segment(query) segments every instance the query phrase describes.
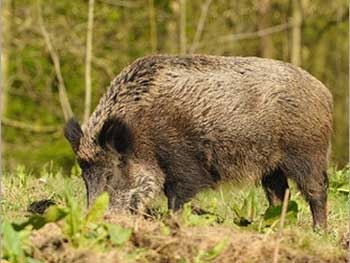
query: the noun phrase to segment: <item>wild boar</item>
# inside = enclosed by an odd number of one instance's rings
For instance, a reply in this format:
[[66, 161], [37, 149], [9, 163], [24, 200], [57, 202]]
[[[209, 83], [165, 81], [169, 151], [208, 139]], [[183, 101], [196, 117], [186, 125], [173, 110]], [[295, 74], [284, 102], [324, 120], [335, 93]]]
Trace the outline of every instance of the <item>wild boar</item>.
[[169, 209], [178, 210], [200, 190], [225, 182], [232, 182], [237, 184], [261, 182], [271, 206], [280, 204], [288, 187], [287, 177], [294, 180], [310, 205], [314, 226], [325, 228], [327, 219], [326, 203], [328, 182], [327, 173], [332, 127], [332, 95], [322, 83], [301, 68], [279, 61], [254, 57], [226, 57], [201, 55], [187, 56], [175, 56], [159, 55], [139, 59], [123, 70], [111, 83], [110, 87], [83, 128], [73, 119], [66, 124], [65, 135], [75, 152], [86, 186], [89, 205], [103, 190], [110, 194], [110, 207], [112, 211], [143, 211], [154, 197], [163, 191], [167, 197]]

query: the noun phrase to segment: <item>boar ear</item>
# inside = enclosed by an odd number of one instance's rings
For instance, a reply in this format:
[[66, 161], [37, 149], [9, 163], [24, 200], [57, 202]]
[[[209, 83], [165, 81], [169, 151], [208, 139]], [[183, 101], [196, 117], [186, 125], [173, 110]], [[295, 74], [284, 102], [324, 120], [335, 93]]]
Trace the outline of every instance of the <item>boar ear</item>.
[[114, 118], [106, 121], [103, 126], [98, 137], [98, 141], [99, 145], [103, 148], [108, 148], [116, 151], [121, 154], [126, 154], [132, 151], [133, 145], [133, 139], [131, 131], [127, 124], [122, 120], [118, 118]]
[[83, 134], [83, 133], [79, 124], [77, 120], [73, 118], [71, 118], [66, 124], [64, 130], [64, 135], [66, 138], [70, 143], [74, 152], [77, 152], [79, 148], [80, 140]]

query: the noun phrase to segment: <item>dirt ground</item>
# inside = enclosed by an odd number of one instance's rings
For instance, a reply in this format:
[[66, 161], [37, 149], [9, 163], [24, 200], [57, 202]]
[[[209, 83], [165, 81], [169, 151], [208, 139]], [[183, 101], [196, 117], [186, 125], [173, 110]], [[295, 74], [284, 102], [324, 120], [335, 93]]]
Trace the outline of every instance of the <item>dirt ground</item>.
[[[276, 234], [260, 234], [247, 231], [239, 231], [223, 226], [189, 227], [180, 226], [176, 219], [168, 220], [166, 226], [168, 231], [164, 231], [164, 226], [157, 222], [146, 220], [142, 218], [116, 217], [105, 219], [112, 223], [117, 223], [125, 227], [133, 228], [133, 233], [129, 241], [123, 247], [113, 247], [104, 252], [88, 248], [74, 248], [64, 237], [59, 223], [48, 224], [40, 230], [34, 231], [30, 238], [34, 248], [33, 257], [44, 262], [79, 262], [83, 263], [110, 262], [120, 263], [129, 262], [160, 262], [164, 263], [181, 262], [206, 262], [229, 263], [234, 262], [238, 263], [273, 262], [275, 248], [277, 243]], [[347, 262], [345, 250], [339, 255], [328, 253], [320, 253], [319, 255], [295, 246], [295, 237], [291, 232], [283, 232], [278, 254], [278, 262], [319, 263]]]

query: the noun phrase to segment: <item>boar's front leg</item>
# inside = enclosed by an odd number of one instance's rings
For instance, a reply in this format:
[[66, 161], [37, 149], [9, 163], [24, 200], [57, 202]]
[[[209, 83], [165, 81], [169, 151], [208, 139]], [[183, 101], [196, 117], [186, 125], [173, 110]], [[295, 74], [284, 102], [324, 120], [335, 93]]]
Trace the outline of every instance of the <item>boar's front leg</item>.
[[174, 211], [177, 211], [182, 208], [185, 202], [187, 201], [196, 194], [195, 192], [190, 189], [186, 189], [186, 182], [166, 181], [164, 187], [164, 192], [168, 200], [168, 209], [170, 209]]
[[184, 204], [197, 194], [201, 189], [209, 187], [214, 184], [212, 177], [209, 172], [200, 165], [199, 161], [194, 158], [188, 156], [181, 158], [183, 156], [177, 155], [178, 156], [172, 155], [172, 158], [163, 163], [162, 168], [165, 173], [164, 192], [168, 200], [168, 209], [176, 211], [182, 208]]
[[270, 207], [271, 206], [276, 206], [282, 204], [286, 190], [289, 188], [287, 179], [283, 172], [280, 168], [277, 168], [277, 169], [265, 175], [262, 179], [262, 185], [269, 202]]
[[[198, 182], [194, 182], [191, 180], [185, 181], [187, 180], [178, 179], [180, 180], [166, 180], [164, 187], [164, 192], [168, 200], [168, 209], [175, 211], [182, 209], [183, 205], [187, 202], [198, 193], [201, 189], [205, 187], [204, 185], [200, 186], [199, 187]], [[196, 177], [200, 180], [202, 178], [198, 177]], [[193, 175], [193, 173], [189, 175]]]

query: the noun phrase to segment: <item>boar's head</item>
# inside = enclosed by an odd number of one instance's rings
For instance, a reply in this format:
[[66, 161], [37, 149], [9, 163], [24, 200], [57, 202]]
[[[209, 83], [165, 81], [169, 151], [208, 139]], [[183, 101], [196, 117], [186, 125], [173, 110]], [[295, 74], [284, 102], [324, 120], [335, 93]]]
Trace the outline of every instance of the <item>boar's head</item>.
[[66, 124], [64, 134], [71, 145], [81, 169], [87, 192], [87, 200], [88, 206], [103, 192], [109, 193], [110, 199], [110, 209], [115, 212], [142, 211], [146, 208], [146, 204], [159, 190], [159, 182], [156, 182], [155, 168], [140, 159], [136, 157], [134, 150], [134, 138], [131, 130], [126, 123], [122, 120], [115, 118], [105, 122], [101, 129], [97, 132], [95, 136], [91, 136], [91, 132], [82, 130], [79, 124], [76, 120], [72, 119]]

